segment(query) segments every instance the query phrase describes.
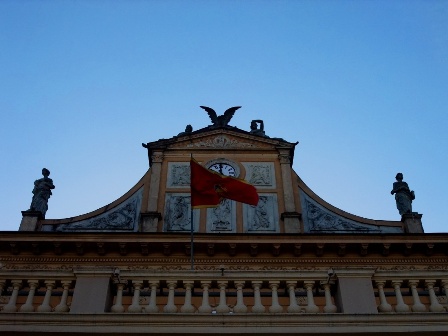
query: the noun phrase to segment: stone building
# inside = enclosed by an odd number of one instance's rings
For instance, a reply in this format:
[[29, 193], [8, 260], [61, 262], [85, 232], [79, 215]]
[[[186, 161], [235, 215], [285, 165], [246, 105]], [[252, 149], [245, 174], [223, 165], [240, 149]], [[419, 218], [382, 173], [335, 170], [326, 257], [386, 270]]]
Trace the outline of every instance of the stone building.
[[[143, 144], [148, 152], [150, 169], [126, 194], [110, 204], [90, 213], [67, 219], [44, 219], [40, 212], [24, 210], [19, 232], [0, 232], [0, 328], [2, 335], [15, 333], [21, 335], [51, 333], [55, 335], [102, 334], [136, 335], [141, 334], [232, 334], [331, 335], [335, 334], [380, 335], [415, 333], [422, 335], [448, 335], [447, 297], [448, 293], [448, 234], [424, 234], [419, 213], [403, 214], [401, 222], [367, 219], [343, 211], [324, 201], [311, 190], [292, 169], [296, 144], [277, 138], [267, 137], [258, 120], [246, 131], [212, 118], [213, 125], [193, 132], [190, 126], [177, 136]], [[226, 200], [219, 207], [190, 211], [190, 160], [191, 156], [207, 168], [245, 180], [257, 188], [260, 200], [257, 207]]]

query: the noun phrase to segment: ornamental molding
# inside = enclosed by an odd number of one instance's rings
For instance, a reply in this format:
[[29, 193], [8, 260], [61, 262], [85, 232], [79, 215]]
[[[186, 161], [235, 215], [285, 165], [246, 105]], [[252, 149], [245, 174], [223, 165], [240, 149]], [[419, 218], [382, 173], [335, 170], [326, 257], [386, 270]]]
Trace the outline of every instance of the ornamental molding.
[[241, 149], [255, 148], [259, 147], [255, 143], [251, 142], [243, 142], [234, 138], [223, 135], [219, 135], [212, 138], [204, 139], [193, 143], [187, 144], [186, 148], [202, 148], [225, 149], [236, 148]]
[[[406, 259], [362, 258], [347, 259], [343, 258], [265, 258], [261, 259], [253, 258], [240, 259], [228, 258], [213, 259], [205, 258], [195, 258], [195, 269], [199, 270], [218, 269], [218, 265], [224, 264], [228, 270], [315, 270], [321, 268], [327, 269], [329, 266], [340, 267], [344, 265], [349, 266], [355, 265], [360, 266], [378, 266], [375, 271], [448, 271], [448, 258], [424, 258]], [[81, 264], [94, 266], [96, 264], [118, 266], [123, 269], [132, 270], [190, 270], [190, 257], [180, 258], [159, 257], [155, 258], [144, 257], [134, 258], [91, 258], [87, 257], [67, 258], [12, 257], [1, 258], [3, 266], [0, 270], [0, 276], [4, 271], [15, 270], [72, 271], [75, 266]], [[298, 263], [309, 266], [290, 266]]]

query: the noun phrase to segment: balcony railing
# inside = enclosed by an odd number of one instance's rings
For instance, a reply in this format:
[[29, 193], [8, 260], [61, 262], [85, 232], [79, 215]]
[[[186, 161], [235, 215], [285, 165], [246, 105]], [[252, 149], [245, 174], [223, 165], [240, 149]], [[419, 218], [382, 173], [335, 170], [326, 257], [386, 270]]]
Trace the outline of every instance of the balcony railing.
[[[324, 270], [296, 271], [244, 271], [217, 269], [206, 271], [192, 271], [184, 270], [164, 272], [147, 270], [135, 271], [111, 268], [105, 276], [104, 286], [109, 286], [107, 302], [109, 302], [101, 313], [119, 314], [123, 313], [140, 314], [323, 314], [347, 313], [339, 303], [341, 295], [351, 295], [340, 291], [337, 270], [335, 276]], [[365, 298], [359, 297], [351, 299], [360, 300], [371, 297], [376, 303], [378, 313], [446, 313], [448, 309], [448, 277], [444, 271], [375, 271], [371, 279], [372, 287], [366, 289]], [[88, 295], [81, 289], [90, 284], [87, 276], [83, 274], [84, 287], [77, 287], [78, 278], [76, 272], [67, 272], [63, 275], [53, 272], [41, 271], [32, 276], [26, 276], [26, 270], [14, 274], [4, 275], [0, 274], [0, 313], [68, 313], [73, 300], [77, 297], [79, 303], [76, 313], [83, 313], [83, 296]], [[103, 295], [92, 287], [92, 295]]]

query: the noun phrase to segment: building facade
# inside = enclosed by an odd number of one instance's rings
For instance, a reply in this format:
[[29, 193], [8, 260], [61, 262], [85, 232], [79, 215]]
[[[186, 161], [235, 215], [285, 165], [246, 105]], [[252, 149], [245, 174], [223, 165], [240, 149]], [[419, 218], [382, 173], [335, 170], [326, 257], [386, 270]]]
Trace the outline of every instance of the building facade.
[[[249, 131], [230, 126], [215, 116], [211, 126], [195, 131], [190, 127], [173, 137], [143, 144], [148, 153], [150, 169], [125, 195], [108, 205], [90, 213], [67, 219], [45, 219], [39, 211], [24, 211], [19, 231], [0, 233], [0, 331], [19, 334], [50, 333], [72, 335], [88, 333], [133, 335], [142, 334], [260, 334], [305, 335], [360, 334], [380, 335], [414, 333], [425, 335], [448, 335], [448, 234], [424, 234], [419, 213], [404, 213], [400, 222], [366, 219], [343, 211], [324, 201], [311, 190], [292, 169], [296, 143], [266, 136], [260, 120], [254, 120]], [[256, 207], [224, 199], [218, 208], [190, 210], [190, 157], [209, 169], [245, 180], [257, 188], [260, 200]]]

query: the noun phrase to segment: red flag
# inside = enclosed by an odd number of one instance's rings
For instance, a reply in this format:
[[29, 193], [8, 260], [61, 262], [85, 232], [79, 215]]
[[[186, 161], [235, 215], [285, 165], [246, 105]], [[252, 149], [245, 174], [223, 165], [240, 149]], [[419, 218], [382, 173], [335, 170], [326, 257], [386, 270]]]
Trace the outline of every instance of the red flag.
[[191, 204], [193, 208], [198, 208], [215, 207], [219, 205], [221, 199], [224, 198], [256, 206], [259, 198], [255, 187], [243, 180], [227, 176], [225, 176], [207, 169], [201, 165], [196, 160], [191, 159], [190, 163], [191, 175]]

